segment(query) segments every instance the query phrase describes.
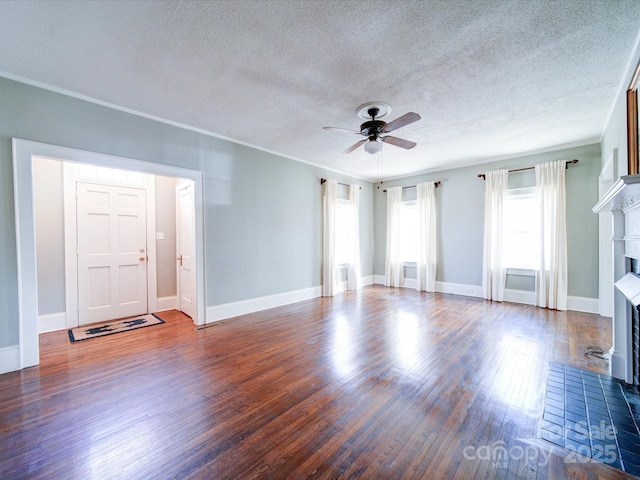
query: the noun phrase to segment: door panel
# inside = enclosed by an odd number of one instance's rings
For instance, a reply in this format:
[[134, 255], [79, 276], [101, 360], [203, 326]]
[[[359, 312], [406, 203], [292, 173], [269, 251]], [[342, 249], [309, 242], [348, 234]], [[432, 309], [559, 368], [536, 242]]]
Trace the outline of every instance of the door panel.
[[138, 315], [147, 313], [146, 195], [145, 191], [140, 189], [83, 183], [77, 183], [78, 282], [79, 325]]
[[195, 264], [194, 260], [195, 244], [195, 207], [194, 188], [192, 183], [185, 186], [179, 187], [177, 193], [178, 206], [177, 211], [177, 230], [176, 234], [178, 257], [177, 271], [178, 309], [192, 318], [196, 322], [197, 307], [196, 298]]

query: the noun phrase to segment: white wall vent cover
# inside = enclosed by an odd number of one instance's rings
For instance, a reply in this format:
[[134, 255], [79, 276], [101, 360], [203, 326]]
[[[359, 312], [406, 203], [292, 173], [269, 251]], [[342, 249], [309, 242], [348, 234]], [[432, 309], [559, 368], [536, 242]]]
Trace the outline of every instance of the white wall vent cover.
[[640, 278], [632, 273], [627, 273], [619, 280], [615, 284], [616, 288], [636, 307], [640, 304]]

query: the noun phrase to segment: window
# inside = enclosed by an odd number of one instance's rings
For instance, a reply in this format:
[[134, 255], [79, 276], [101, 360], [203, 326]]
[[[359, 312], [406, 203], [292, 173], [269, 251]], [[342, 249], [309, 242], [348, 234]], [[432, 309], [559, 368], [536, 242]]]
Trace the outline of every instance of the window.
[[417, 262], [418, 222], [418, 210], [416, 201], [406, 201], [401, 203], [400, 210], [399, 226], [400, 230], [400, 262]]
[[503, 258], [504, 266], [508, 268], [535, 269], [536, 265], [537, 248], [536, 227], [537, 211], [535, 201], [535, 188], [509, 189], [505, 202], [503, 216]]

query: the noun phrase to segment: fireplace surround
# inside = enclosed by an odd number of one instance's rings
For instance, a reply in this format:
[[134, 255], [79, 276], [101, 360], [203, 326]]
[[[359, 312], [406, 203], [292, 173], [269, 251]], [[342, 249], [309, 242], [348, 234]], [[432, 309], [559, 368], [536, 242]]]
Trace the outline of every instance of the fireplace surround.
[[[637, 357], [640, 344], [638, 340], [639, 317], [638, 306], [640, 302], [640, 174], [620, 177], [604, 195], [593, 209], [595, 213], [611, 213], [613, 236], [612, 235], [613, 275], [615, 286], [613, 301], [612, 334], [613, 344], [610, 351], [610, 375], [636, 387], [640, 382], [640, 361]], [[634, 340], [634, 327], [636, 335]]]

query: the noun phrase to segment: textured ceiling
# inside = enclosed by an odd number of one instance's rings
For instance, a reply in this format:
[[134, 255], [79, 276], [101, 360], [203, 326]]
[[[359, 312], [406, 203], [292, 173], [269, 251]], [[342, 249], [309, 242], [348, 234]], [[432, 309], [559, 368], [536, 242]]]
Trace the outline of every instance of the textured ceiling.
[[382, 156], [383, 178], [476, 163], [560, 146], [598, 142], [639, 34], [640, 0], [577, 0], [315, 1], [190, 1], [0, 1], [0, 75], [46, 86], [153, 116], [294, 158], [374, 180], [379, 176], [379, 158], [359, 150], [346, 156], [339, 153], [362, 137], [348, 133], [321, 129], [326, 125], [356, 129], [362, 121], [355, 116], [356, 107], [368, 101], [384, 101], [393, 107], [387, 121], [413, 110], [423, 119], [393, 133], [419, 144], [409, 152], [385, 143]]

